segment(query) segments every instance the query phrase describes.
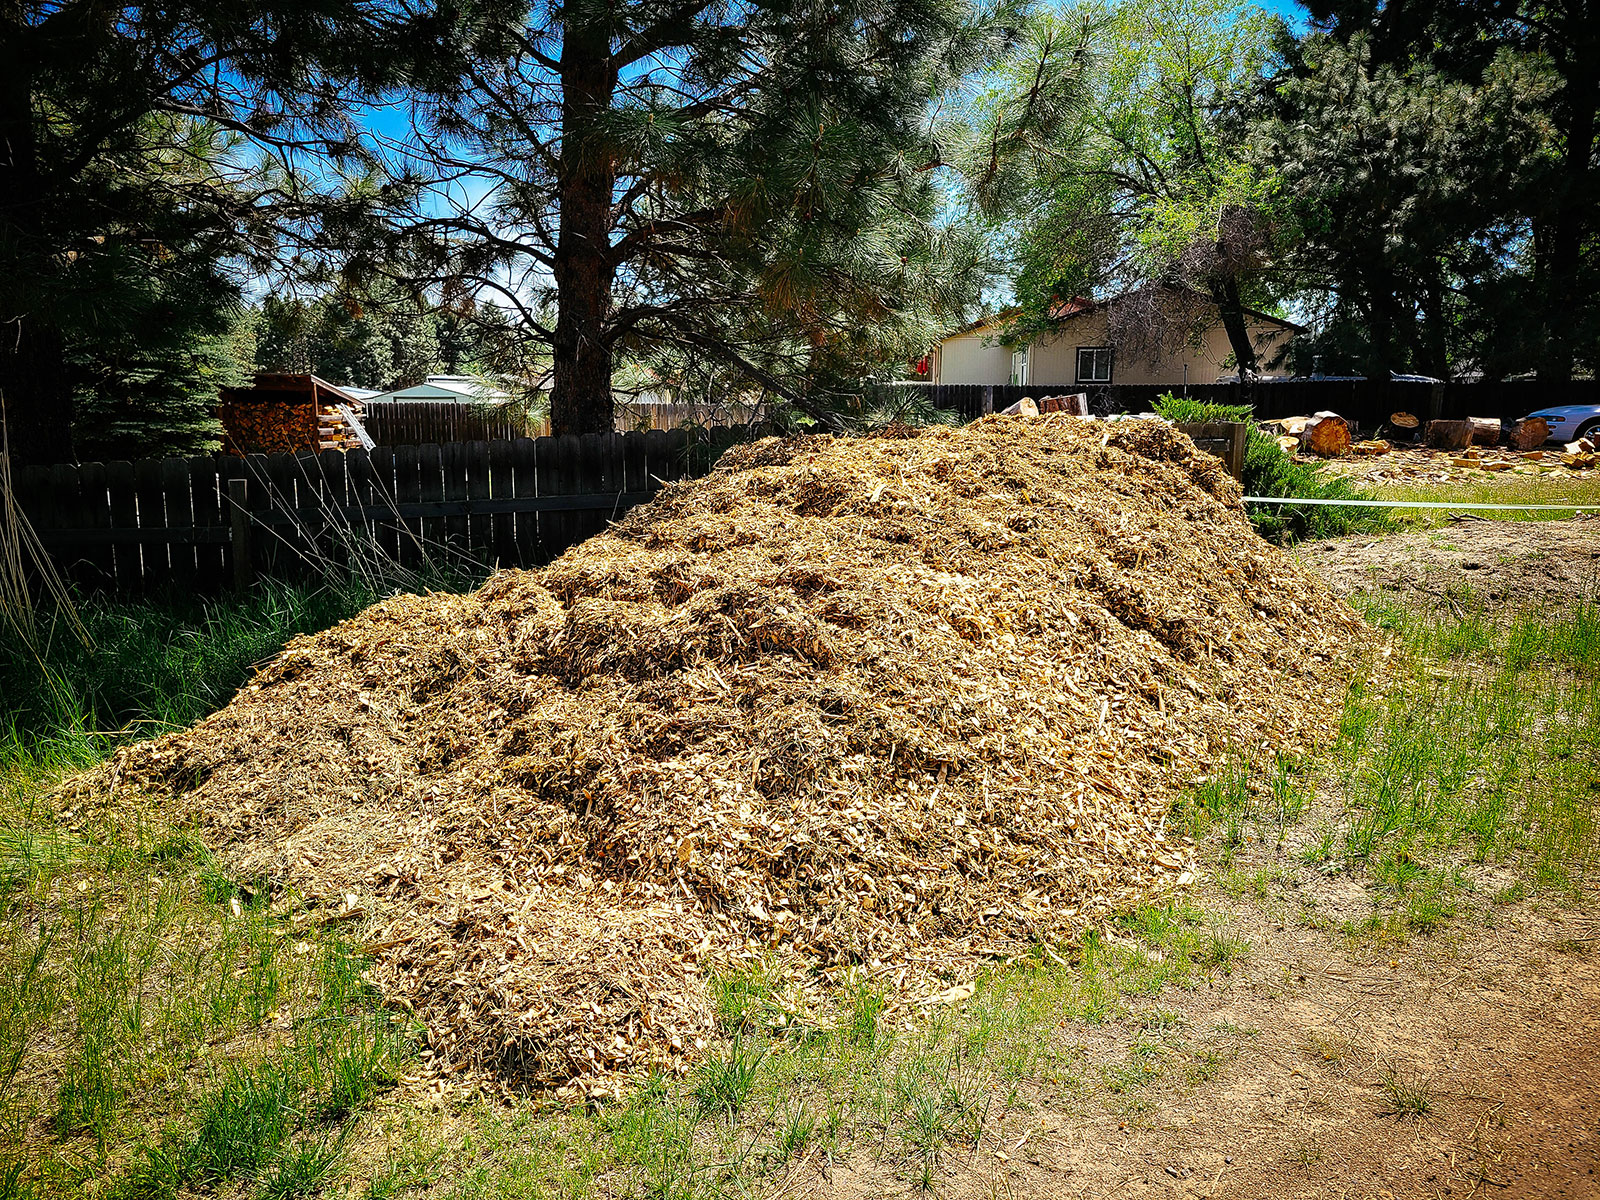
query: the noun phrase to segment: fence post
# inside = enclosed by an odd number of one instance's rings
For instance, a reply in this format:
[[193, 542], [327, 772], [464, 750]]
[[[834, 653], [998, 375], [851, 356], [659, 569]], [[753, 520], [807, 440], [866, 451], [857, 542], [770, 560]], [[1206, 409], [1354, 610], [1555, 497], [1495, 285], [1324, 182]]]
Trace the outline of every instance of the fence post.
[[984, 385], [982, 393], [982, 415], [991, 415], [995, 412], [994, 401], [994, 389], [993, 385]]
[[247, 484], [244, 478], [232, 478], [227, 481], [231, 521], [231, 541], [234, 588], [240, 592], [247, 590], [253, 580], [253, 559], [251, 545], [250, 515], [247, 508]]
[[1241, 422], [1230, 423], [1229, 468], [1230, 472], [1236, 480], [1243, 481], [1248, 437], [1248, 424]]

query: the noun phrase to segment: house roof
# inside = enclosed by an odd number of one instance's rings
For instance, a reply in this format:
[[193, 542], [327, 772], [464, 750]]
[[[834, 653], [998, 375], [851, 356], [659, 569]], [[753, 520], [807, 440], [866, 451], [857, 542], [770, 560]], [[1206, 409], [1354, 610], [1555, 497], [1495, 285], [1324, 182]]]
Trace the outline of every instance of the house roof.
[[474, 403], [503, 403], [512, 399], [509, 394], [473, 376], [459, 375], [430, 375], [419, 385], [376, 394], [367, 398], [367, 403], [380, 403], [396, 401], [458, 400]]
[[[1121, 295], [1098, 301], [1077, 295], [1065, 301], [1056, 298], [1047, 311], [1047, 316], [1059, 324], [1076, 317], [1105, 308], [1119, 299]], [[1014, 305], [981, 318], [941, 338], [942, 342], [998, 325], [1016, 316], [1022, 310]], [[1242, 310], [1247, 317], [1284, 328], [1296, 333], [1306, 333], [1305, 327], [1245, 306]]]

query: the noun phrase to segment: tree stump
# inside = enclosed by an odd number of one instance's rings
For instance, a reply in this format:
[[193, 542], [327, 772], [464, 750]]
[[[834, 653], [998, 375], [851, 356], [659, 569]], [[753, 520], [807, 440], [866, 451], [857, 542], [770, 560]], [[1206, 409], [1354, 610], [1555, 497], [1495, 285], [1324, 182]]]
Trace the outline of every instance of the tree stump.
[[1436, 420], [1428, 422], [1425, 432], [1425, 444], [1431, 448], [1449, 450], [1460, 450], [1465, 449], [1472, 444], [1474, 431], [1472, 423], [1467, 420]]
[[1467, 419], [1473, 428], [1472, 440], [1474, 444], [1487, 445], [1497, 445], [1502, 435], [1502, 422], [1497, 418], [1472, 417]]
[[1339, 416], [1327, 416], [1318, 421], [1309, 431], [1308, 447], [1311, 453], [1320, 457], [1342, 457], [1351, 453], [1352, 438], [1349, 424]]
[[1537, 449], [1549, 439], [1550, 431], [1548, 423], [1542, 418], [1535, 417], [1519, 421], [1513, 428], [1510, 435], [1510, 443], [1513, 448], [1520, 451], [1527, 451]]

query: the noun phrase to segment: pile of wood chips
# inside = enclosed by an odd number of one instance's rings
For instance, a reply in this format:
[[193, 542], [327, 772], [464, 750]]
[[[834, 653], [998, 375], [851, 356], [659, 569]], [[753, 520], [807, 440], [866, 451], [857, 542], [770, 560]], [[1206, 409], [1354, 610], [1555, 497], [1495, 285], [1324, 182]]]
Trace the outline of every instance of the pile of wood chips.
[[1576, 476], [1589, 470], [1594, 457], [1555, 449], [1519, 451], [1503, 447], [1474, 447], [1464, 450], [1442, 450], [1419, 447], [1390, 446], [1382, 452], [1362, 451], [1360, 442], [1355, 448], [1361, 457], [1323, 465], [1328, 473], [1372, 485], [1419, 486], [1480, 480], [1486, 475], [1546, 476], [1557, 479]]
[[360, 920], [379, 988], [426, 1021], [433, 1069], [495, 1072], [504, 1085], [602, 1093], [641, 1067], [683, 1070], [711, 1034], [706, 975], [761, 956], [817, 988], [862, 971], [903, 997], [929, 999], [1032, 943], [1072, 939], [1099, 917], [1186, 883], [1191, 845], [1166, 826], [1171, 797], [1233, 748], [1303, 747], [1338, 711], [1360, 622], [1327, 588], [1254, 534], [1224, 466], [1160, 422], [1091, 423], [1061, 414], [874, 438], [765, 440], [729, 453], [710, 477], [678, 485], [540, 571], [502, 571], [473, 595], [398, 596], [325, 633], [297, 639], [226, 708], [189, 730], [132, 747], [70, 786], [72, 805], [96, 800], [123, 818], [194, 822], [230, 873]]

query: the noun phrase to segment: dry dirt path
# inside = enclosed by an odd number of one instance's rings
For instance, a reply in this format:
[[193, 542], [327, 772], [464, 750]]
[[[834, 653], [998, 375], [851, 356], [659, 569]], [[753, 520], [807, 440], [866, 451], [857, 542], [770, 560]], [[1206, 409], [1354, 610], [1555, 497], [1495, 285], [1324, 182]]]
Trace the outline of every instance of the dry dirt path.
[[[1171, 1084], [1133, 1105], [1114, 1095], [1065, 1100], [1041, 1095], [1012, 1111], [975, 1152], [947, 1161], [937, 1192], [954, 1198], [1254, 1198], [1600, 1197], [1600, 906], [1591, 892], [1580, 904], [1526, 900], [1488, 907], [1493, 919], [1464, 918], [1441, 932], [1383, 946], [1300, 920], [1308, 912], [1360, 908], [1366, 898], [1349, 878], [1327, 880], [1295, 865], [1265, 900], [1238, 900], [1213, 885], [1193, 898], [1210, 911], [1230, 913], [1229, 932], [1250, 940], [1252, 951], [1231, 973], [1191, 991], [1169, 988], [1151, 1002], [1178, 1015], [1183, 1036], [1221, 1038], [1230, 1052], [1213, 1078]], [[1303, 557], [1341, 591], [1388, 591], [1448, 604], [1465, 593], [1496, 603], [1561, 603], [1600, 596], [1600, 520], [1540, 524], [1473, 522], [1382, 539], [1350, 538], [1310, 546]], [[786, 1193], [833, 1197], [910, 1195], [914, 1190], [886, 1165], [797, 1171]], [[1136, 1033], [1124, 1022], [1086, 1031], [1079, 1068], [1087, 1077], [1126, 1057]], [[1426, 1114], [1396, 1113], [1395, 1095], [1413, 1096], [1426, 1091]], [[1261, 847], [1246, 868], [1293, 855]]]

